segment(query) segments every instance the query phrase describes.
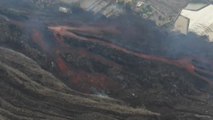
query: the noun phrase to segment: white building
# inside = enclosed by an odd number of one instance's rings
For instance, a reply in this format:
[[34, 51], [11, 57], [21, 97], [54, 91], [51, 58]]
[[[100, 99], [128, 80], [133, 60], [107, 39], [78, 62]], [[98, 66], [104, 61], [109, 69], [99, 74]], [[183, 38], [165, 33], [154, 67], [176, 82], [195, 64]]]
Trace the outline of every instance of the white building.
[[143, 1], [138, 1], [136, 5], [137, 7], [141, 7], [144, 3]]
[[64, 13], [71, 13], [71, 10], [69, 8], [63, 7], [59, 7], [59, 12]]
[[212, 43], [213, 41], [213, 5], [211, 4], [207, 5], [205, 4], [189, 4], [182, 10], [175, 23], [175, 30], [180, 32], [186, 34], [189, 32], [193, 32], [201, 36], [207, 36]]
[[123, 10], [124, 9], [122, 9], [116, 5], [116, 1], [114, 0], [82, 0], [80, 3], [80, 7], [85, 10], [88, 11], [93, 12], [95, 14], [101, 14], [107, 17], [114, 16], [121, 14], [122, 14]]

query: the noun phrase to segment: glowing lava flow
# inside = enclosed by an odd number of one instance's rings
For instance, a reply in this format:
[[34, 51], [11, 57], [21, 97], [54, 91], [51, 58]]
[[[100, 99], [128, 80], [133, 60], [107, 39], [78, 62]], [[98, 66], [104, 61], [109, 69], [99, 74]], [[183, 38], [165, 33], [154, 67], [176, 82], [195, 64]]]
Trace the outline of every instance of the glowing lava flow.
[[62, 58], [58, 56], [56, 60], [56, 62], [60, 70], [60, 72], [61, 70], [63, 74], [68, 75], [69, 75], [70, 70], [69, 69], [68, 67]]
[[34, 29], [33, 32], [32, 38], [33, 42], [40, 46], [43, 51], [47, 52], [49, 50], [49, 46], [47, 45], [43, 39], [43, 37], [41, 33], [37, 30]]
[[[72, 38], [76, 40], [95, 43], [109, 48], [124, 52], [124, 53], [133, 55], [141, 58], [144, 59], [152, 61], [156, 61], [165, 63], [170, 64], [183, 69], [207, 82], [212, 84], [212, 82], [208, 76], [213, 76], [212, 72], [204, 69], [198, 68], [192, 63], [192, 59], [188, 59], [172, 60], [162, 57], [158, 56], [147, 55], [142, 53], [134, 52], [116, 45], [111, 43], [94, 37], [95, 38], [89, 38], [81, 36], [76, 34], [76, 32], [80, 33], [83, 32], [82, 34], [86, 33], [90, 35], [98, 35], [102, 34], [103, 30], [104, 32], [108, 32], [114, 34], [120, 33], [115, 30], [110, 31], [110, 29], [104, 29], [98, 28], [100, 29], [92, 28], [77, 28], [71, 27], [59, 26], [57, 27], [49, 27], [50, 30], [53, 31], [56, 41], [55, 41], [57, 45], [56, 47], [52, 48], [45, 42], [44, 37], [40, 31], [35, 29], [33, 31], [32, 37], [34, 42], [38, 45], [39, 45], [42, 50], [48, 53], [50, 48], [51, 48], [53, 53], [52, 53], [48, 55], [52, 55], [57, 66], [59, 71], [61, 72], [64, 77], [68, 78], [69, 82], [73, 86], [77, 89], [86, 92], [92, 92], [91, 89], [92, 88], [96, 89], [97, 91], [111, 89], [109, 88], [114, 88], [118, 86], [115, 81], [112, 80], [106, 76], [107, 75], [97, 73], [93, 74], [91, 74], [81, 70], [77, 70], [71, 67], [73, 66], [66, 63], [66, 62], [61, 55], [63, 54], [61, 53], [72, 51], [72, 50], [69, 45], [65, 44], [62, 36]], [[101, 61], [110, 66], [114, 66], [113, 64], [98, 57], [93, 57], [93, 60], [100, 61]], [[79, 50], [81, 51], [78, 51], [79, 55], [88, 57], [89, 56], [87, 52], [82, 50], [83, 51]], [[198, 73], [203, 73], [207, 74], [207, 76], [203, 75]]]
[[[197, 71], [201, 71], [201, 70], [196, 68], [195, 65], [192, 64], [192, 59], [188, 59], [172, 60], [162, 57], [158, 56], [146, 55], [146, 54], [134, 52], [116, 45], [105, 41], [93, 38], [88, 38], [80, 36], [76, 34], [75, 33], [75, 31], [81, 32], [81, 31], [90, 33], [91, 28], [89, 29], [79, 28], [62, 26], [59, 26], [55, 27], [49, 27], [49, 29], [53, 31], [56, 34], [62, 36], [70, 37], [71, 38], [81, 41], [91, 42], [108, 47], [114, 49], [121, 51], [125, 53], [133, 55], [144, 59], [152, 61], [156, 61], [165, 63], [169, 64], [174, 65], [177, 67], [184, 69], [190, 73], [206, 81], [211, 84], [213, 83], [212, 78], [209, 78], [203, 75], [198, 74]], [[207, 72], [209, 71], [205, 72], [208, 73], [213, 76], [213, 72]], [[93, 27], [93, 32], [95, 32], [94, 28]], [[202, 70], [202, 72], [205, 71], [207, 70]], [[62, 38], [61, 41], [63, 41]], [[73, 30], [74, 32], [72, 32]]]
[[[65, 52], [63, 51], [67, 49], [69, 50], [69, 46], [63, 43], [64, 42], [59, 39], [61, 38], [55, 37], [59, 40], [56, 41], [58, 45], [57, 47], [53, 48], [51, 48], [53, 53], [47, 55], [52, 55], [50, 56], [56, 59], [54, 60], [58, 68], [58, 69], [64, 77], [68, 78], [69, 81], [67, 82], [70, 82], [71, 86], [81, 91], [89, 93], [93, 92], [95, 92], [90, 89], [93, 88], [96, 92], [99, 91], [106, 90], [110, 88], [114, 87], [115, 83], [113, 82], [106, 76], [98, 73], [93, 75], [83, 71], [79, 70], [72, 69], [72, 67], [68, 65], [62, 57], [61, 54], [61, 52]], [[40, 46], [40, 47], [43, 51], [48, 53], [50, 50], [49, 51], [50, 46], [48, 46], [47, 42], [45, 42], [44, 38], [42, 34], [42, 33], [35, 29], [34, 28], [32, 36], [33, 42]], [[81, 51], [79, 52], [83, 55], [85, 55], [86, 54]]]

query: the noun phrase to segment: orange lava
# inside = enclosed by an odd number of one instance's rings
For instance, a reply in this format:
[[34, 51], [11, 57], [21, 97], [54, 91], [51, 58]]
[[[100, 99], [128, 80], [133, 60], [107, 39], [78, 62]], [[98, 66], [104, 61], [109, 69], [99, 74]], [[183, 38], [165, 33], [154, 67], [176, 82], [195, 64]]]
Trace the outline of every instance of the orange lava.
[[[173, 65], [180, 68], [184, 69], [190, 73], [210, 83], [212, 83], [213, 81], [206, 77], [198, 74], [196, 72], [197, 69], [196, 68], [192, 63], [192, 59], [188, 59], [172, 60], [159, 56], [147, 55], [145, 54], [132, 51], [131, 51], [127, 49], [103, 40], [92, 38], [88, 38], [76, 35], [75, 32], [75, 31], [82, 32], [80, 31], [90, 33], [92, 29], [92, 32], [95, 32], [95, 28], [91, 29], [90, 27], [90, 29], [86, 28], [87, 29], [81, 28], [70, 27], [62, 26], [58, 26], [56, 27], [49, 27], [50, 30], [54, 32], [54, 33], [59, 35], [62, 36], [71, 37], [69, 38], [75, 39], [81, 41], [91, 42], [104, 46], [121, 51], [125, 53], [133, 55], [144, 59], [152, 61], [156, 61], [165, 63]], [[60, 40], [63, 41], [63, 39]], [[213, 73], [210, 74], [213, 75]]]
[[39, 31], [34, 29], [33, 32], [32, 38], [33, 42], [34, 42], [41, 47], [42, 50], [46, 52], [48, 51], [49, 47], [44, 40], [42, 35]]
[[[62, 53], [73, 51], [69, 46], [64, 43], [63, 39], [59, 36], [58, 37], [58, 33], [53, 34], [55, 35], [57, 46], [58, 47], [54, 49], [57, 49], [55, 55], [56, 53], [56, 63], [60, 71], [63, 75], [64, 77], [68, 77], [69, 80], [71, 85], [72, 86], [77, 89], [88, 93], [93, 92], [95, 92], [90, 89], [92, 88], [98, 91], [102, 90], [106, 90], [115, 86], [116, 86], [116, 83], [111, 80], [106, 76], [105, 75], [96, 73], [92, 74], [86, 72], [81, 70], [77, 70], [72, 68], [72, 65], [68, 65], [60, 55]], [[86, 57], [90, 58], [91, 57], [87, 51], [83, 50], [79, 50], [77, 51], [74, 49], [81, 57]], [[107, 65], [113, 66], [113, 64], [100, 58], [101, 57], [94, 56], [96, 57], [92, 56], [93, 60], [104, 62], [104, 64], [109, 64]], [[61, 30], [59, 27], [58, 31], [64, 32], [62, 28]], [[40, 45], [42, 45], [41, 43]]]
[[70, 71], [68, 67], [62, 58], [58, 56], [56, 59], [56, 64], [57, 62], [58, 67], [63, 74], [68, 75], [69, 75]]
[[92, 74], [94, 75], [89, 74], [86, 72], [79, 70], [73, 70], [71, 66], [68, 67], [68, 66], [63, 59], [59, 56], [58, 56], [56, 60], [56, 63], [59, 69], [64, 76], [69, 78], [70, 82], [71, 85], [75, 87], [75, 88], [85, 92], [91, 93], [90, 89], [91, 90], [90, 88], [95, 88], [97, 90], [105, 90], [111, 87], [114, 87], [108, 83], [112, 82], [107, 76], [99, 74]]

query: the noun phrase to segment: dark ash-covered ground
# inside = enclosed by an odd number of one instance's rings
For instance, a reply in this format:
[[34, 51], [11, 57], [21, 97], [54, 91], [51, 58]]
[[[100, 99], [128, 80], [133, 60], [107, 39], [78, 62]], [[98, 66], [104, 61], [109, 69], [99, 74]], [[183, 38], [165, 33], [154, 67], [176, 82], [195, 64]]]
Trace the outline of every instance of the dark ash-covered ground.
[[213, 117], [213, 106], [212, 91], [213, 67], [212, 69], [213, 49], [212, 44], [208, 43], [206, 39], [193, 35], [184, 36], [173, 33], [160, 30], [151, 22], [143, 20], [131, 13], [118, 17], [107, 19], [102, 16], [94, 16], [79, 9], [75, 8], [72, 15], [61, 14], [57, 11], [60, 4], [56, 4], [45, 8], [41, 8], [29, 2], [24, 1], [14, 6], [14, 0], [0, 1], [0, 86], [0, 119], [19, 120], [39, 119], [62, 120], [181, 120], [211, 120]]

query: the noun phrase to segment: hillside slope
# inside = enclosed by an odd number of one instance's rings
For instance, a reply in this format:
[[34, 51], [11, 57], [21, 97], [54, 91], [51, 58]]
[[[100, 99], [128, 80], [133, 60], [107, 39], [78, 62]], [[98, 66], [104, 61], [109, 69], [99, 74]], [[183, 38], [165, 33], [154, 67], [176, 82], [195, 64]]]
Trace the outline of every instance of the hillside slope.
[[205, 38], [201, 38], [193, 34], [185, 36], [160, 29], [151, 22], [145, 20], [131, 12], [117, 17], [107, 18], [89, 13], [77, 8], [73, 9], [73, 14], [64, 14], [59, 12], [58, 9], [62, 4], [56, 4], [52, 6], [40, 7], [29, 2], [21, 2], [15, 6], [15, 0], [9, 0], [0, 2], [0, 72], [0, 118], [12, 120], [21, 119], [25, 119], [78, 120], [162, 120], [211, 120], [213, 117], [213, 103], [212, 98], [213, 84], [212, 80], [213, 76], [213, 46], [207, 42]]
[[0, 86], [1, 91], [0, 94], [1, 95], [0, 99], [1, 103], [0, 108], [0, 119], [13, 119], [20, 120], [39, 119], [43, 119], [72, 120], [80, 120], [85, 118], [82, 116], [87, 116], [88, 120], [96, 119], [100, 118], [102, 120], [117, 120], [115, 118], [124, 119], [126, 115], [131, 116], [145, 116], [153, 118], [159, 114], [151, 112], [144, 109], [134, 109], [130, 107], [124, 105], [118, 101], [111, 99], [104, 99], [93, 96], [85, 95], [78, 92], [74, 91], [69, 88], [59, 80], [52, 75], [51, 73], [47, 72], [41, 68], [39, 66], [36, 62], [27, 57], [22, 54], [9, 49], [4, 48], [0, 48], [0, 75], [1, 79]]

